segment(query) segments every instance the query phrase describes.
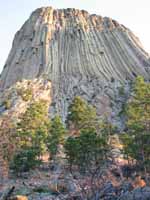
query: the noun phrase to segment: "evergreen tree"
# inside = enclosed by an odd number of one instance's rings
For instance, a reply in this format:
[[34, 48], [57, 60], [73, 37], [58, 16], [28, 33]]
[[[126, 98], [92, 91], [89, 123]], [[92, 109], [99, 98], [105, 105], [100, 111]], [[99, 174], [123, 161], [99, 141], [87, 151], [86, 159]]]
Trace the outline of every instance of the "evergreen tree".
[[78, 97], [75, 97], [72, 103], [69, 107], [69, 113], [67, 119], [67, 123], [69, 127], [72, 126], [75, 130], [78, 133], [76, 137], [70, 137], [66, 140], [65, 145], [65, 150], [70, 167], [75, 166], [79, 168], [79, 171], [87, 172], [97, 170], [95, 169], [100, 168], [107, 159], [108, 153], [110, 149], [108, 145], [109, 139], [109, 137], [112, 132], [112, 127], [108, 121], [109, 120], [105, 120], [101, 124], [96, 114], [96, 109], [90, 105], [84, 100], [80, 97], [76, 96]]
[[59, 116], [55, 116], [51, 121], [51, 128], [50, 126], [49, 134], [47, 140], [47, 144], [48, 150], [50, 154], [51, 159], [55, 159], [54, 158], [56, 155], [58, 151], [58, 146], [63, 142], [63, 138], [66, 131], [64, 126], [62, 122], [60, 117]]
[[15, 120], [14, 120], [11, 118], [12, 116], [8, 114], [9, 115], [1, 116], [0, 123], [0, 180], [6, 177], [9, 173], [9, 166], [10, 162], [12, 159], [16, 151], [16, 144], [17, 142], [16, 135]]
[[69, 107], [68, 111], [69, 113], [67, 117], [67, 124], [69, 128], [73, 127], [76, 131], [79, 131], [81, 129], [91, 127], [95, 127], [97, 122], [97, 120], [96, 109], [90, 105], [84, 100], [80, 97], [78, 96], [76, 97], [75, 97], [72, 103]]
[[150, 173], [150, 83], [146, 82], [143, 81], [145, 80], [141, 77], [137, 77], [134, 84], [133, 90], [133, 94], [129, 102], [128, 103], [126, 112], [128, 118], [127, 122], [127, 126], [128, 130], [127, 133], [122, 135], [121, 137], [124, 145], [124, 149], [125, 155], [129, 158], [136, 160], [138, 166], [144, 169], [146, 175], [149, 170]]
[[20, 121], [17, 125], [17, 135], [19, 138], [19, 145], [20, 147], [27, 146], [35, 146], [35, 148], [40, 148], [41, 146], [41, 145], [45, 145], [45, 140], [47, 137], [50, 124], [50, 121], [48, 117], [48, 109], [47, 102], [40, 100], [41, 101], [34, 102], [29, 106], [24, 114], [20, 117]]
[[66, 156], [70, 166], [70, 170], [73, 166], [79, 167], [78, 168], [81, 173], [89, 173], [93, 174], [94, 173], [102, 167], [103, 167], [106, 162], [107, 162], [109, 151], [108, 141], [108, 137], [105, 136], [107, 135], [97, 134], [94, 129], [87, 128], [89, 129], [82, 129], [80, 135], [76, 137], [70, 137], [66, 140], [65, 147]]
[[18, 140], [17, 146], [17, 150], [14, 156], [12, 161], [11, 166], [14, 170], [17, 173], [21, 172], [25, 170], [29, 170], [38, 164], [39, 164], [40, 160], [40, 156], [46, 151], [46, 141], [49, 129], [50, 124], [50, 120], [48, 118], [48, 107], [47, 102], [46, 102], [42, 100], [34, 102], [27, 108], [27, 109], [25, 113], [20, 117], [20, 121], [17, 125], [16, 132], [17, 142]]

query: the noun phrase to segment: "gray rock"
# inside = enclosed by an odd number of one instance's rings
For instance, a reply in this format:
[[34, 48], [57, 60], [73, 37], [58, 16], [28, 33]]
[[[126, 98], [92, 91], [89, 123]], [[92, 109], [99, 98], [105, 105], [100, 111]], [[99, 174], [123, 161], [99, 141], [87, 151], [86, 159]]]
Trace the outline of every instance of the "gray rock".
[[[65, 122], [68, 107], [75, 95], [80, 95], [95, 106], [99, 115], [111, 115], [112, 111], [115, 115], [121, 111], [123, 102], [125, 101], [117, 92], [120, 83], [125, 84], [130, 80], [134, 79], [136, 75], [141, 75], [148, 79], [150, 75], [150, 70], [146, 70], [150, 67], [149, 56], [143, 49], [142, 46], [136, 36], [127, 28], [110, 18], [96, 15], [91, 15], [87, 12], [81, 10], [71, 9], [58, 9], [56, 10], [51, 7], [47, 7], [38, 9], [32, 13], [30, 17], [16, 34], [13, 43], [12, 48], [9, 55], [0, 78], [0, 89], [4, 89], [11, 86], [18, 81], [25, 79], [32, 79], [42, 77], [51, 80], [53, 89], [52, 94], [52, 101], [56, 103], [50, 109], [51, 114], [59, 113]], [[123, 121], [125, 119], [116, 118], [113, 114], [112, 121], [121, 129], [123, 127], [119, 120]], [[126, 89], [125, 94], [127, 94], [129, 89], [127, 86]], [[113, 109], [109, 104], [114, 104]]]
[[100, 199], [111, 200], [115, 200], [116, 198], [116, 188], [111, 184], [113, 183], [110, 182], [106, 183], [103, 187], [102, 189], [101, 187], [99, 194], [100, 194], [99, 197]]
[[150, 200], [150, 187], [145, 187], [143, 188], [139, 188], [135, 189], [131, 192], [128, 191], [121, 195], [119, 199], [118, 197], [118, 200]]

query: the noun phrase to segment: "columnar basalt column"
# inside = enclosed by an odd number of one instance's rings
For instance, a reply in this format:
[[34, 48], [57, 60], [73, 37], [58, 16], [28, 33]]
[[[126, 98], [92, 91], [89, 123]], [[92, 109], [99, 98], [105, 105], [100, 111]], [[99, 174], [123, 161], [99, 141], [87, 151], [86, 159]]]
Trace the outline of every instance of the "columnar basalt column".
[[[129, 80], [133, 79], [138, 75], [144, 76], [148, 81], [150, 78], [150, 63], [149, 56], [144, 50], [138, 38], [127, 28], [111, 18], [98, 16], [99, 15], [90, 15], [87, 11], [68, 8], [69, 9], [54, 9], [51, 7], [46, 7], [35, 10], [19, 31], [16, 33], [11, 50], [3, 70], [0, 80], [0, 88], [3, 89], [9, 87], [16, 82], [23, 79], [32, 79], [42, 77], [46, 77], [52, 81], [53, 92], [52, 93], [53, 105], [50, 112], [59, 113], [65, 118], [68, 106], [75, 95], [80, 95], [95, 106], [101, 115], [103, 112], [103, 108], [109, 106], [109, 94], [107, 94], [106, 89], [113, 87], [115, 87], [118, 82], [124, 83]], [[104, 99], [107, 99], [106, 103]]]

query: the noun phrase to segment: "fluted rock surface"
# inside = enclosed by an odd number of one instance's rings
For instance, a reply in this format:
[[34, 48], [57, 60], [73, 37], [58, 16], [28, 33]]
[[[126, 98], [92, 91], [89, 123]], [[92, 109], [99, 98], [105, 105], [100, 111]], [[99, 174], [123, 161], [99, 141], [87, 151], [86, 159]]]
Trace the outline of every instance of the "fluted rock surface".
[[75, 95], [80, 95], [97, 107], [99, 115], [105, 112], [111, 112], [109, 108], [110, 102], [110, 95], [113, 100], [115, 95], [115, 91], [119, 83], [126, 83], [126, 88], [128, 88], [127, 80], [131, 80], [137, 75], [141, 75], [148, 79], [150, 78], [150, 65], [149, 56], [143, 49], [137, 37], [128, 29], [114, 20], [110, 18], [94, 15], [90, 15], [88, 12], [74, 9], [62, 9], [56, 10], [50, 7], [38, 9], [33, 13], [23, 26], [16, 34], [11, 51], [4, 67], [1, 77], [0, 88], [4, 89], [23, 79], [32, 79], [40, 77], [51, 79], [53, 89], [52, 96], [53, 101], [51, 109], [51, 112], [58, 112], [64, 117], [66, 116], [68, 104], [69, 104]]

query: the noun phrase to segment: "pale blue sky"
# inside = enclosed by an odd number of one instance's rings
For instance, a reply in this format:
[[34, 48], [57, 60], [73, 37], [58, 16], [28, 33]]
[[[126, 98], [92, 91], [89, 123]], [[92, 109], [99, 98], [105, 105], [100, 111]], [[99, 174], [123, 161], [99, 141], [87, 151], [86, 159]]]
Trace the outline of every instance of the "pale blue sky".
[[74, 8], [83, 9], [88, 11], [92, 14], [93, 13], [101, 15], [110, 17], [118, 21], [126, 26], [132, 30], [140, 39], [147, 52], [150, 53], [150, 0], [0, 0], [0, 28], [1, 26], [0, 35], [0, 72], [3, 67], [6, 60], [11, 47], [14, 35], [16, 32], [28, 18], [32, 11], [39, 7], [46, 6], [51, 6], [55, 8]]

